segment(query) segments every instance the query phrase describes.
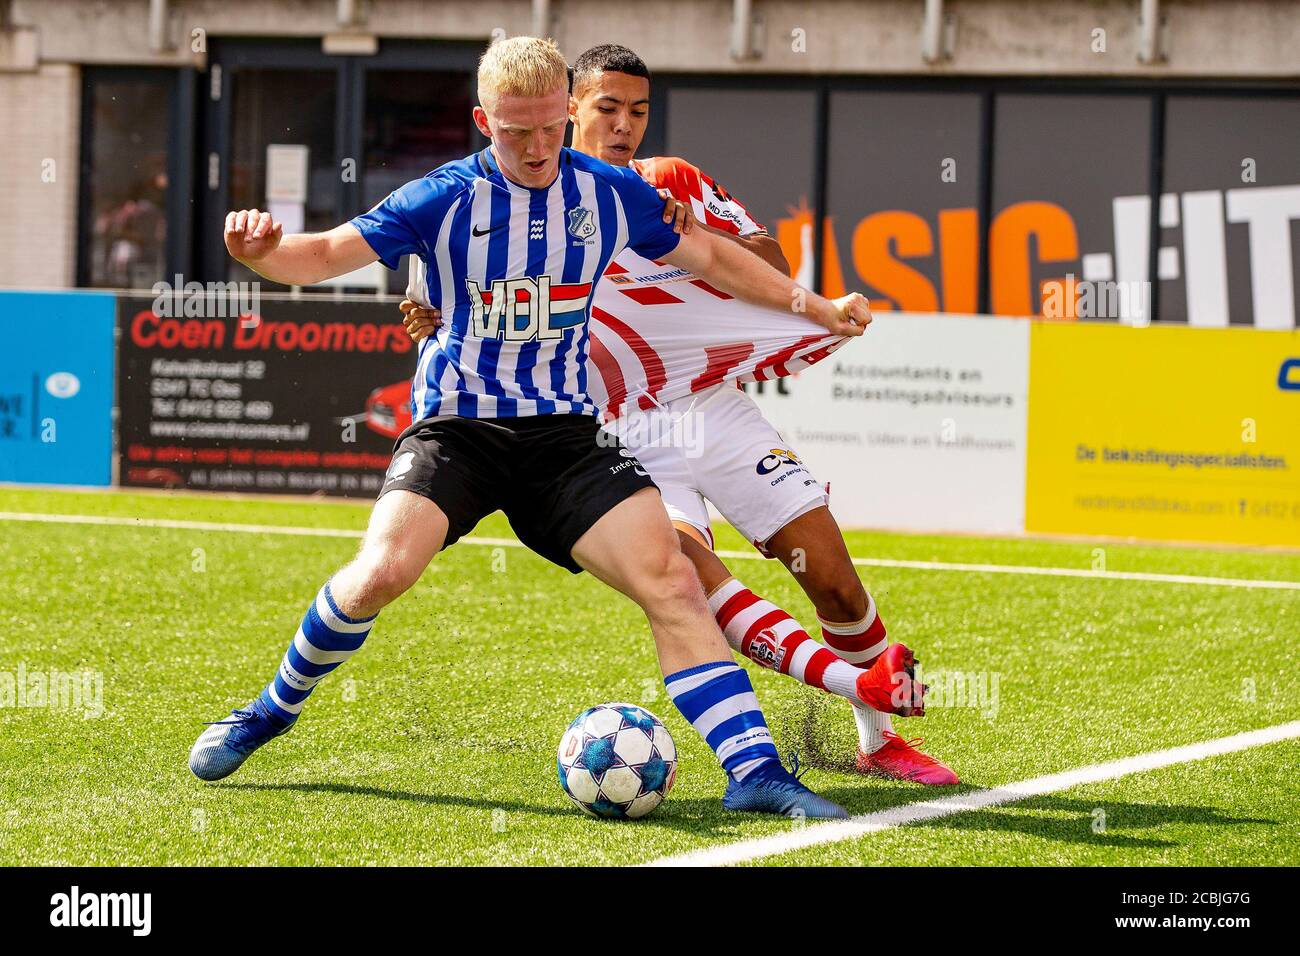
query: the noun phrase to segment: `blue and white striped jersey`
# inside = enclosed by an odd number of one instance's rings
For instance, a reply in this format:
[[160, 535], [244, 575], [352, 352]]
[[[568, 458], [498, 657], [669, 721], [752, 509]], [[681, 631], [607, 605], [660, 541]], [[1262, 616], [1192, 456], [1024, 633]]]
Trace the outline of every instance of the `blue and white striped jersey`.
[[588, 326], [593, 290], [611, 260], [627, 246], [648, 259], [657, 259], [674, 250], [680, 237], [662, 219], [663, 203], [656, 191], [634, 172], [565, 148], [561, 152], [558, 175], [550, 188], [529, 189], [505, 178], [489, 149], [442, 167], [404, 186], [352, 222], [388, 268], [396, 268], [402, 254], [416, 255], [412, 275], [424, 283], [422, 298], [442, 311], [443, 327], [421, 344], [412, 393], [413, 421], [447, 413], [476, 419], [554, 414], [598, 414], [587, 390]]

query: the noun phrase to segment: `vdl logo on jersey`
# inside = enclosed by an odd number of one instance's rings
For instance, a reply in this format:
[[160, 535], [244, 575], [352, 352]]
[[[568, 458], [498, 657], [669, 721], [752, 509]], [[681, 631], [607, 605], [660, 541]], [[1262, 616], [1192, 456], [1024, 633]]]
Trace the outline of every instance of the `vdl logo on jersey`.
[[469, 334], [475, 337], [520, 342], [535, 340], [557, 340], [567, 329], [583, 324], [592, 283], [553, 284], [550, 275], [543, 274], [535, 278], [502, 279], [493, 281], [490, 290], [485, 290], [474, 279], [466, 279], [466, 286], [471, 304]]

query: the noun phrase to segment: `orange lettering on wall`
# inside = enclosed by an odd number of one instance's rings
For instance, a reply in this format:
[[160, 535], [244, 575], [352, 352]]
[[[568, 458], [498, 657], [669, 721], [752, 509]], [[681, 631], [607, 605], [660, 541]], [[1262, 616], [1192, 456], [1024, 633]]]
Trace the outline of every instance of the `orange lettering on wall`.
[[979, 230], [977, 210], [973, 208], [942, 210], [938, 214], [941, 279], [944, 311], [954, 313], [975, 313], [978, 308]]
[[812, 211], [802, 202], [799, 208], [787, 207], [788, 216], [777, 219], [775, 236], [787, 261], [790, 265], [792, 276], [798, 277], [804, 266], [805, 244], [810, 257], [812, 246], [811, 229], [813, 221]]
[[1038, 262], [1072, 261], [1078, 257], [1077, 233], [1073, 220], [1068, 212], [1056, 204], [1039, 201], [1025, 201], [1008, 206], [995, 217], [990, 229], [990, 305], [993, 315], [1029, 316], [1037, 314], [1039, 303], [1035, 302], [1034, 290], [1031, 286], [1030, 236], [1036, 237]]
[[827, 216], [824, 221], [822, 271], [822, 294], [830, 298], [840, 297], [846, 294], [840, 257], [833, 227], [833, 217]]
[[[791, 274], [799, 281], [811, 284], [812, 270], [811, 256], [813, 245], [813, 213], [804, 201], [798, 208], [788, 208], [789, 216], [777, 220], [776, 238], [791, 268]], [[824, 295], [834, 298], [846, 294], [839, 254], [833, 228], [833, 217], [824, 218], [822, 269]]]
[[896, 307], [902, 311], [936, 312], [939, 308], [937, 295], [933, 284], [922, 274], [899, 259], [933, 255], [933, 244], [930, 226], [921, 216], [905, 211], [884, 211], [869, 216], [860, 222], [854, 232], [852, 247], [853, 262], [860, 277], [894, 303], [871, 299], [871, 308], [883, 311]]

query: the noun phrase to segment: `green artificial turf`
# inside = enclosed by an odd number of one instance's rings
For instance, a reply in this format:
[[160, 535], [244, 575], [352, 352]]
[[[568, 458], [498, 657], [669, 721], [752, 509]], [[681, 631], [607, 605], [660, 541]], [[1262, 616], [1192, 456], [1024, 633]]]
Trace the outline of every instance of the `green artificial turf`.
[[[462, 543], [437, 559], [412, 591], [383, 613], [364, 650], [318, 687], [293, 732], [269, 745], [226, 782], [201, 784], [186, 769], [187, 752], [203, 724], [246, 702], [267, 682], [315, 591], [356, 549], [352, 538], [0, 520], [0, 673], [90, 670], [102, 681], [102, 708], [0, 707], [0, 864], [624, 864], [789, 830], [791, 821], [722, 811], [723, 780], [712, 755], [665, 696], [645, 619], [632, 604], [585, 575], [574, 577], [524, 550]], [[990, 688], [896, 725], [959, 771], [965, 787], [986, 787], [1300, 719], [1297, 655], [1300, 592], [1102, 579], [861, 567], [893, 638], [913, 646], [925, 669], [940, 680], [972, 676]], [[1290, 741], [758, 860], [778, 864], [1295, 864], [1300, 861], [1300, 807], [1294, 770], [1300, 745]], [[682, 754], [676, 788], [654, 815], [634, 823], [600, 822], [580, 816], [556, 784], [554, 753], [563, 728], [583, 708], [610, 699], [641, 703], [666, 721]], [[1106, 569], [1300, 581], [1300, 555], [1072, 542], [849, 533], [855, 557], [1092, 568], [1102, 547]], [[813, 764], [804, 781], [858, 814], [934, 797], [934, 789], [857, 776], [845, 769], [856, 742], [848, 706], [774, 673], [749, 668], [779, 746]], [[0, 488], [0, 510], [363, 530], [366, 504]], [[742, 581], [811, 625], [812, 607], [776, 561], [731, 560]], [[478, 536], [510, 537], [497, 515], [478, 528]], [[744, 549], [738, 537], [720, 532], [720, 548]]]

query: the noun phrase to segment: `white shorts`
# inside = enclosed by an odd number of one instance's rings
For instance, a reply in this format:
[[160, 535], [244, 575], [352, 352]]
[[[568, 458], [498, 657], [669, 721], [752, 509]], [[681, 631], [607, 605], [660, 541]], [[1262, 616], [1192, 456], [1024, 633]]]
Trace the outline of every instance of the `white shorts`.
[[797, 517], [827, 503], [827, 493], [746, 393], [732, 383], [725, 383], [643, 413], [636, 413], [617, 425], [618, 432], [659, 487], [671, 519], [698, 528], [713, 543], [707, 502], [711, 502], [728, 522], [760, 549], [775, 533]]

